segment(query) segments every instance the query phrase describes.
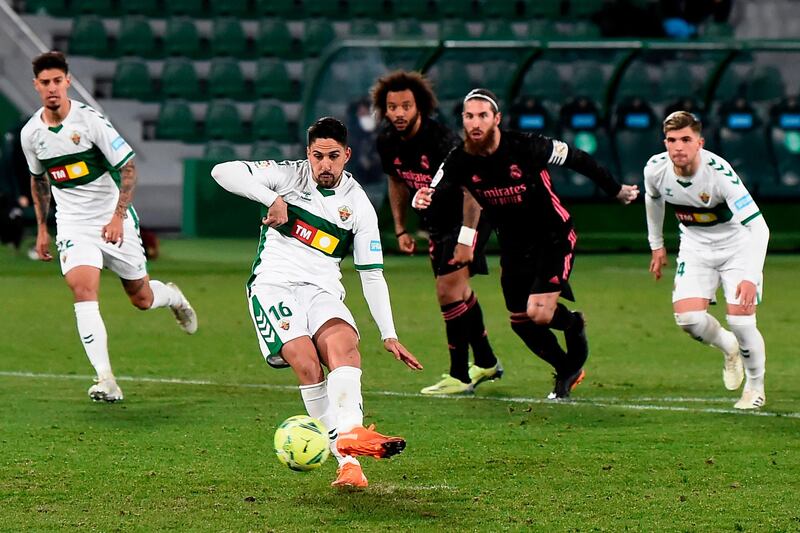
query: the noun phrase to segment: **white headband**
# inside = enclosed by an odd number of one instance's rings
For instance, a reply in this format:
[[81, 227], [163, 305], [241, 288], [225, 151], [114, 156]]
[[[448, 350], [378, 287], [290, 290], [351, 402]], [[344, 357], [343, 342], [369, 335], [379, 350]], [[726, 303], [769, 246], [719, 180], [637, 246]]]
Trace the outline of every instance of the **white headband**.
[[466, 104], [467, 101], [476, 98], [485, 100], [492, 104], [495, 112], [499, 112], [499, 107], [495, 100], [489, 96], [481, 93], [478, 93], [474, 90], [469, 92], [464, 99], [463, 104]]

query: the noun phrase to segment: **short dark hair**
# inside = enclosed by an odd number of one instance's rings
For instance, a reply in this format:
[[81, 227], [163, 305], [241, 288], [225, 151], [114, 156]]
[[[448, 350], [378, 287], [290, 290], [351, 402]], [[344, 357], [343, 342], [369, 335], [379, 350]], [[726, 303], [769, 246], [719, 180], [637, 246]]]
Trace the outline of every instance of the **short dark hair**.
[[347, 146], [348, 132], [346, 126], [339, 120], [333, 117], [323, 117], [314, 122], [307, 130], [307, 143], [309, 146], [316, 140], [321, 138], [332, 139], [344, 146]]
[[474, 88], [464, 97], [464, 103], [473, 99], [480, 99], [488, 102], [491, 104], [495, 114], [500, 113], [499, 101], [496, 95], [491, 90], [483, 88]]
[[437, 106], [438, 102], [430, 82], [427, 78], [417, 71], [409, 71], [397, 70], [379, 78], [371, 89], [372, 104], [377, 111], [379, 120], [386, 115], [386, 100], [388, 92], [398, 92], [406, 90], [410, 90], [414, 96], [415, 104], [421, 115], [430, 117]]
[[62, 70], [65, 74], [69, 74], [68, 64], [63, 53], [56, 51], [50, 51], [41, 54], [34, 58], [32, 62], [34, 77], [37, 77], [43, 70], [54, 69]]
[[681, 111], [676, 111], [667, 116], [663, 123], [663, 131], [665, 135], [670, 131], [682, 129], [689, 126], [696, 134], [701, 135], [702, 128], [702, 124], [696, 115], [687, 111], [679, 110]]

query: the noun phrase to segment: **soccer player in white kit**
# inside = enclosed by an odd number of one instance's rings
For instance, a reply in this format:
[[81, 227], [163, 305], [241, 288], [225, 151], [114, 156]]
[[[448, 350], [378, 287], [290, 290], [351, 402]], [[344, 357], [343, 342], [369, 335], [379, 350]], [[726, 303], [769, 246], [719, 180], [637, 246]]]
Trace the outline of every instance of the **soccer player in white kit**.
[[67, 97], [70, 81], [68, 65], [61, 52], [47, 52], [33, 59], [34, 86], [43, 104], [22, 129], [21, 142], [32, 179], [31, 185], [37, 220], [36, 252], [42, 261], [52, 260], [47, 222], [51, 193], [56, 205], [57, 246], [62, 273], [73, 294], [78, 333], [86, 353], [97, 374], [96, 382], [87, 392], [93, 401], [117, 402], [124, 398], [112, 371], [108, 350], [106, 329], [99, 310], [98, 297], [101, 270], [105, 267], [116, 273], [133, 305], [143, 310], [169, 306], [182, 329], [191, 334], [197, 330], [196, 314], [181, 291], [173, 284], [148, 279], [144, 252], [139, 234], [139, 220], [131, 204], [136, 181], [133, 150], [102, 114], [87, 105]]
[[[652, 156], [644, 169], [648, 238], [652, 254], [650, 269], [656, 280], [660, 279], [667, 255], [663, 240], [663, 224], [666, 202], [674, 207], [680, 230], [680, 245], [672, 300], [676, 323], [694, 339], [722, 350], [724, 356], [723, 381], [728, 390], [736, 390], [742, 384], [742, 362], [746, 379], [741, 399], [733, 406], [738, 409], [756, 409], [764, 406], [765, 343], [756, 325], [755, 307], [761, 301], [762, 275], [769, 237], [769, 229], [756, 204], [739, 177], [725, 160], [703, 148], [704, 140], [701, 136], [701, 123], [692, 113], [678, 111], [669, 115], [663, 123], [667, 152]], [[721, 283], [727, 305], [728, 332], [707, 310]]]
[[[337, 119], [326, 117], [318, 120], [308, 130], [307, 159], [298, 161], [233, 161], [216, 165], [212, 170], [212, 177], [229, 192], [251, 199], [267, 207], [256, 258], [247, 285], [248, 304], [262, 354], [271, 366], [291, 366], [298, 379], [300, 392], [309, 415], [322, 421], [329, 430], [332, 451], [340, 464], [333, 486], [363, 488], [369, 484], [355, 456], [389, 457], [403, 450], [406, 442], [400, 437], [387, 437], [363, 426], [359, 333], [352, 315], [344, 303], [345, 291], [341, 283], [340, 262], [352, 245], [355, 267], [360, 275], [363, 293], [387, 351], [411, 369], [422, 369], [421, 363], [397, 340], [387, 286], [382, 272], [383, 260], [377, 216], [365, 192], [352, 176], [343, 170], [351, 154], [345, 126]], [[322, 365], [329, 369], [327, 380]]]

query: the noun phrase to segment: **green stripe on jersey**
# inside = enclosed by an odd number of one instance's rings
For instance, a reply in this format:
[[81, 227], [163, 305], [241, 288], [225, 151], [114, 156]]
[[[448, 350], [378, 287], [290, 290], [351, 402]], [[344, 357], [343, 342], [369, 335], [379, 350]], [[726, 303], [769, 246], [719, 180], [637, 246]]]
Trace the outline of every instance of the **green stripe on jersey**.
[[94, 181], [113, 168], [96, 145], [88, 150], [47, 159], [40, 160], [53, 186], [60, 189], [77, 187]]
[[253, 262], [251, 269], [251, 273], [245, 285], [249, 288], [252, 284], [256, 277], [255, 271], [261, 262], [261, 255], [265, 247], [267, 232], [270, 227], [263, 225], [261, 227], [259, 242], [257, 249], [256, 255]]
[[706, 208], [673, 204], [677, 220], [686, 226], [704, 226], [702, 227], [712, 226], [730, 221], [733, 216], [733, 214], [725, 203], [723, 203], [711, 208]]
[[741, 222], [742, 225], [746, 225], [747, 223], [761, 215], [761, 212], [759, 211], [751, 215], [745, 219]]
[[[354, 237], [352, 231], [341, 228], [333, 223], [299, 207], [291, 204], [288, 207], [288, 222], [274, 229], [286, 236], [295, 238], [312, 248], [332, 257], [341, 258], [345, 257], [349, 251]], [[315, 237], [313, 233], [309, 238], [305, 239], [298, 235], [298, 227], [301, 223], [312, 230], [320, 230], [339, 241], [331, 250], [316, 245]]]
[[383, 270], [383, 266], [382, 262], [377, 264], [357, 265], [356, 263], [355, 268], [355, 269], [359, 271], [374, 270], [378, 269]]

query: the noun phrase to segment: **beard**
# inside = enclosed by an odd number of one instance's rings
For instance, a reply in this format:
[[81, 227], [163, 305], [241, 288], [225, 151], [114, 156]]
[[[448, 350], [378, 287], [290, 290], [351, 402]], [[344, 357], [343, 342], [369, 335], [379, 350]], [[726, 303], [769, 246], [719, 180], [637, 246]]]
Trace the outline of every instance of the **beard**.
[[405, 128], [402, 130], [397, 129], [397, 127], [393, 125], [398, 134], [403, 138], [409, 138], [412, 134], [415, 129], [416, 125], [420, 118], [420, 114], [418, 111], [414, 116], [407, 120]]
[[492, 126], [481, 140], [473, 140], [466, 129], [464, 131], [465, 135], [464, 148], [467, 153], [471, 155], [484, 156], [490, 155], [494, 150], [498, 131], [496, 127]]
[[319, 175], [316, 180], [319, 185], [324, 188], [334, 188], [338, 183], [341, 177], [341, 174], [338, 178], [332, 173], [327, 173], [327, 172]]

